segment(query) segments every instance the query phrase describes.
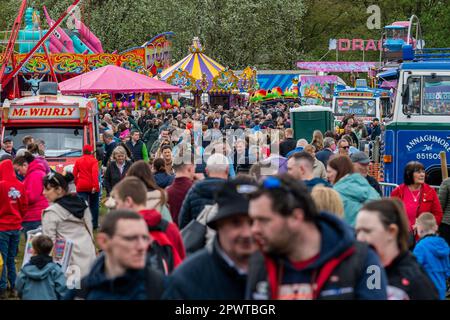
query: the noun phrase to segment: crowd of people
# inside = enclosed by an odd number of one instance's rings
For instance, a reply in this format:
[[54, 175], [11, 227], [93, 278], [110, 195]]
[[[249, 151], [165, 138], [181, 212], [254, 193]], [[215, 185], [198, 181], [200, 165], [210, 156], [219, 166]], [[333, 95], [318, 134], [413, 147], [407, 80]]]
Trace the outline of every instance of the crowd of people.
[[[16, 150], [10, 137], [4, 137], [0, 155], [0, 248], [3, 264], [0, 283], [1, 298], [42, 299], [110, 299], [133, 300], [156, 299], [254, 299], [308, 300], [313, 299], [360, 299], [367, 300], [446, 299], [450, 270], [450, 179], [444, 180], [438, 193], [425, 182], [425, 170], [420, 162], [410, 162], [404, 169], [404, 181], [389, 195], [384, 193], [377, 180], [369, 175], [370, 157], [359, 149], [361, 141], [374, 141], [382, 134], [378, 118], [368, 125], [350, 115], [345, 117], [335, 132], [314, 132], [310, 140], [296, 140], [290, 124], [289, 105], [280, 104], [269, 106], [250, 105], [226, 109], [205, 104], [201, 108], [183, 107], [166, 110], [102, 110], [100, 116], [101, 141], [94, 147], [83, 145], [82, 156], [62, 173], [53, 172], [45, 159], [45, 142], [30, 136], [24, 137], [22, 146]], [[69, 286], [67, 279], [74, 278], [54, 262], [52, 249], [57, 239], [66, 239], [74, 243], [69, 265], [78, 267], [79, 279]], [[32, 240], [32, 257], [17, 274], [15, 262], [20, 241], [25, 241], [31, 230], [42, 230]], [[108, 212], [100, 216], [101, 206]]]

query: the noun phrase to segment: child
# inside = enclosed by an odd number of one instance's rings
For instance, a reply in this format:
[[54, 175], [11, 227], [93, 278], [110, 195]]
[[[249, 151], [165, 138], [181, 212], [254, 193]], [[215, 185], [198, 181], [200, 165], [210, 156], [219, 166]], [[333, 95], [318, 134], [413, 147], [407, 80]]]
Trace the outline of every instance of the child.
[[450, 267], [449, 258], [450, 250], [448, 245], [444, 239], [436, 235], [438, 228], [434, 215], [428, 212], [420, 215], [416, 221], [416, 227], [418, 235], [420, 239], [415, 247], [413, 252], [419, 262], [423, 267], [437, 288], [441, 300], [446, 300], [446, 281], [449, 276], [450, 278]]
[[63, 272], [58, 264], [54, 263], [50, 254], [53, 247], [53, 242], [48, 236], [42, 235], [38, 235], [32, 241], [33, 255], [28, 263], [23, 267], [18, 276], [16, 283], [16, 289], [19, 296], [23, 300], [58, 300], [62, 299], [66, 292], [66, 280]]

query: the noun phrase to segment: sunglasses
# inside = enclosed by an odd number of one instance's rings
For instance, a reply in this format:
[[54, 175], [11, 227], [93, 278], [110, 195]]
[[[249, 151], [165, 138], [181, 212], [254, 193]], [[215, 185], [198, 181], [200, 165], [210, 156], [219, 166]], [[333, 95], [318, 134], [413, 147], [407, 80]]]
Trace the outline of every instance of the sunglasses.
[[56, 177], [54, 172], [50, 172], [47, 176], [47, 178], [49, 181], [50, 182], [54, 182], [57, 186], [61, 186], [60, 182], [59, 181]]
[[351, 147], [349, 146], [341, 146], [342, 149], [348, 149]]

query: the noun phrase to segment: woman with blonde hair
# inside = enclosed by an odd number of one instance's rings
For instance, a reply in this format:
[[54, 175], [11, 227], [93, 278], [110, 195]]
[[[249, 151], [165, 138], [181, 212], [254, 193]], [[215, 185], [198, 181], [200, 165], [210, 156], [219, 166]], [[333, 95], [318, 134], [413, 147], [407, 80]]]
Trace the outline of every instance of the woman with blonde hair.
[[111, 160], [108, 165], [105, 173], [104, 180], [104, 184], [108, 197], [110, 193], [115, 185], [126, 176], [128, 169], [131, 167], [132, 163], [124, 147], [119, 146], [114, 149], [112, 153]]
[[324, 148], [323, 141], [324, 138], [322, 132], [319, 130], [315, 130], [313, 133], [313, 138], [311, 142], [311, 146], [312, 144], [315, 148], [317, 153], [318, 152], [320, 151]]
[[341, 218], [345, 217], [344, 216], [344, 210], [343, 203], [338, 192], [331, 188], [321, 185], [317, 185], [312, 189], [311, 194], [312, 197], [318, 211], [321, 212], [323, 211], [331, 213]]

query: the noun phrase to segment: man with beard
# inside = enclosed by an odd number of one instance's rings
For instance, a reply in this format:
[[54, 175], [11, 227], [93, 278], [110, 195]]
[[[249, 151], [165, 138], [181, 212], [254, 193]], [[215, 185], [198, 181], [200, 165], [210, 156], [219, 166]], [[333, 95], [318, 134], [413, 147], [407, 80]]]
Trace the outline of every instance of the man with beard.
[[354, 233], [345, 222], [332, 215], [318, 212], [304, 184], [288, 176], [271, 176], [262, 181], [257, 191], [250, 196], [249, 214], [252, 219], [252, 234], [264, 254], [255, 254], [250, 261], [246, 298], [255, 299], [302, 300], [321, 299], [386, 299], [386, 275], [378, 257], [372, 249], [354, 239]]
[[251, 221], [248, 215], [248, 199], [246, 194], [256, 190], [256, 186], [246, 178], [238, 178], [224, 184], [222, 188], [217, 192], [216, 197], [219, 209], [216, 215], [210, 219], [207, 225], [217, 232], [211, 247], [207, 247], [195, 253], [191, 256], [174, 271], [169, 280], [169, 284], [163, 298], [167, 299], [188, 300], [204, 300], [208, 299], [219, 300], [244, 300], [248, 265], [249, 259], [256, 249], [251, 236]]

